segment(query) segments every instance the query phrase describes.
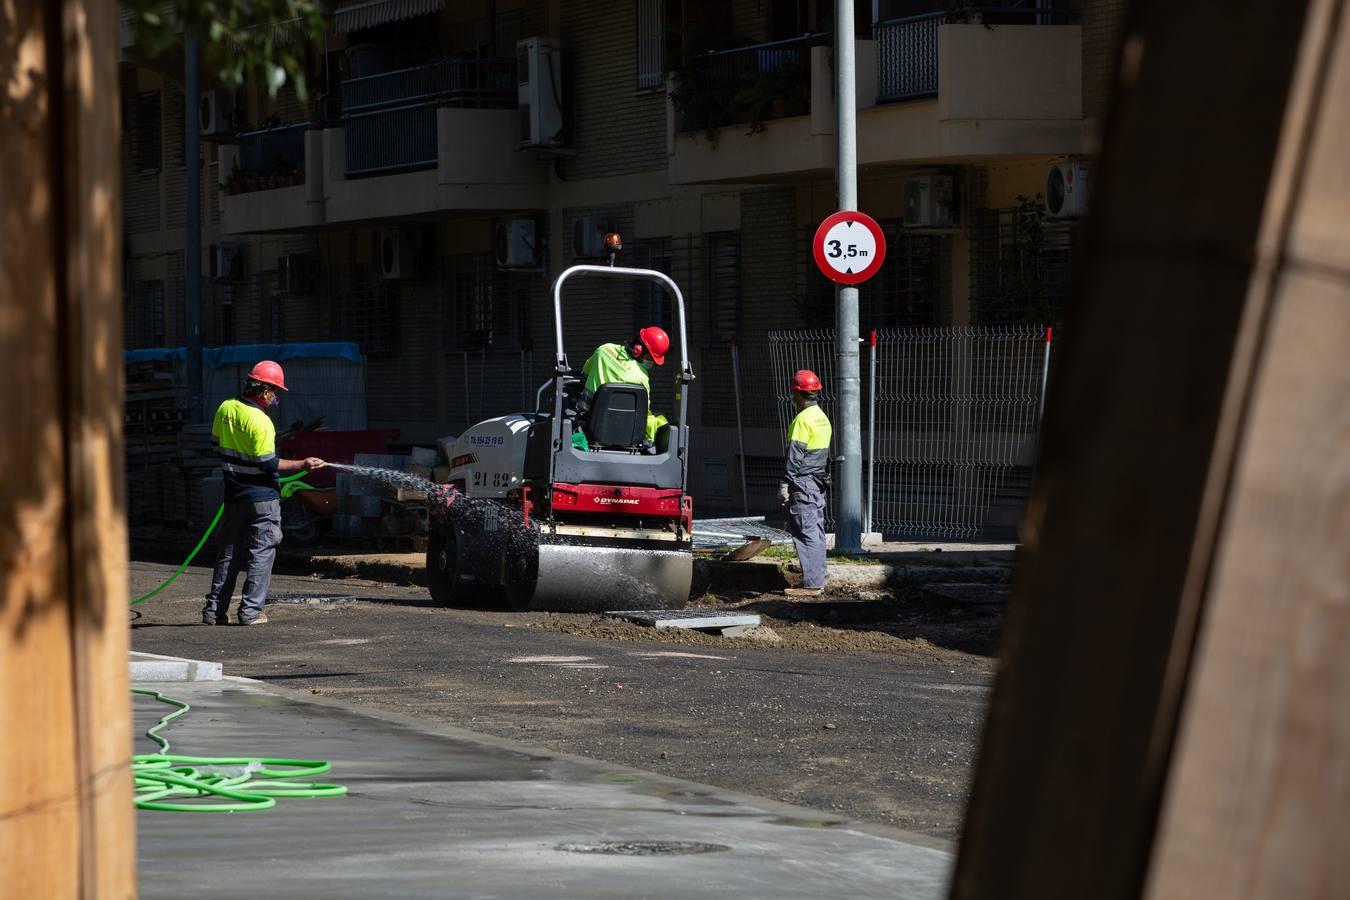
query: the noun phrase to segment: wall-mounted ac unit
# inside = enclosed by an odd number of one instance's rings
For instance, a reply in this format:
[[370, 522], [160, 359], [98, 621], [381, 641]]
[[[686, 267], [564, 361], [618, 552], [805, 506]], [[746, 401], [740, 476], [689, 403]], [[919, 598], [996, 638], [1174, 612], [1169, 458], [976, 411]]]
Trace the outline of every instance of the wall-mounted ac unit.
[[954, 176], [926, 175], [904, 179], [904, 225], [908, 228], [949, 228], [956, 224], [954, 197]]
[[386, 228], [376, 232], [377, 265], [383, 279], [405, 279], [415, 277], [417, 270], [417, 259], [414, 244], [414, 235], [411, 231], [399, 228]]
[[218, 281], [236, 281], [243, 278], [246, 244], [234, 242], [225, 242], [209, 245], [209, 278]]
[[295, 253], [281, 256], [278, 261], [280, 289], [287, 294], [310, 295], [316, 267], [316, 256], [311, 253]]
[[600, 216], [582, 216], [574, 219], [572, 236], [573, 254], [575, 258], [601, 258], [608, 255], [603, 243], [605, 234], [614, 231], [610, 220]]
[[512, 219], [498, 225], [496, 236], [495, 254], [497, 266], [503, 268], [530, 269], [539, 268], [542, 257], [540, 234], [534, 219]]
[[232, 120], [234, 109], [234, 100], [232, 92], [224, 89], [211, 89], [202, 93], [199, 108], [199, 129], [202, 136], [209, 139], [222, 139], [233, 136]]
[[517, 42], [518, 102], [520, 128], [519, 143], [522, 148], [535, 147], [558, 147], [561, 141], [559, 136], [563, 125], [561, 102], [562, 95], [561, 64], [558, 41], [554, 38], [532, 37]]
[[1045, 191], [1046, 207], [1048, 216], [1058, 218], [1079, 217], [1086, 214], [1088, 198], [1089, 176], [1089, 165], [1082, 161], [1069, 161], [1047, 166]]

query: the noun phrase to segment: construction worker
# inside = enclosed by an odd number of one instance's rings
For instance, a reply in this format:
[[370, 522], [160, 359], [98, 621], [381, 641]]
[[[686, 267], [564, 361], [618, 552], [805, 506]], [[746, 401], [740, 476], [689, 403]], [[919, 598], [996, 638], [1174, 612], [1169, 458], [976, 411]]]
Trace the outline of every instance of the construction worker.
[[796, 414], [789, 427], [787, 438], [788, 446], [784, 477], [779, 490], [779, 503], [787, 509], [789, 525], [802, 571], [801, 587], [786, 590], [789, 595], [816, 596], [823, 594], [826, 577], [826, 543], [824, 530], [825, 492], [830, 487], [829, 452], [832, 436], [831, 422], [816, 401], [822, 385], [817, 375], [809, 370], [799, 370], [794, 376], [791, 387]]
[[[640, 329], [631, 344], [608, 343], [600, 345], [583, 365], [582, 372], [585, 378], [585, 395], [588, 402], [603, 384], [616, 383], [639, 385], [647, 392], [649, 406], [645, 429], [645, 439], [649, 447], [653, 444], [657, 431], [669, 422], [666, 417], [653, 414], [650, 408], [650, 386], [649, 373], [652, 365], [662, 365], [671, 342], [667, 333], [659, 326], [648, 326]], [[573, 445], [582, 450], [590, 449], [585, 434], [577, 431], [573, 436]]]
[[282, 539], [278, 474], [321, 468], [326, 463], [315, 456], [301, 460], [279, 459], [275, 449], [275, 428], [267, 413], [279, 403], [279, 393], [287, 391], [281, 365], [267, 359], [256, 364], [247, 376], [241, 397], [224, 401], [215, 413], [211, 432], [223, 469], [224, 509], [218, 532], [219, 551], [202, 615], [203, 624], [228, 625], [228, 610], [238, 574], [245, 571], [244, 591], [238, 615], [239, 625], [254, 625], [268, 622], [264, 610], [276, 549]]

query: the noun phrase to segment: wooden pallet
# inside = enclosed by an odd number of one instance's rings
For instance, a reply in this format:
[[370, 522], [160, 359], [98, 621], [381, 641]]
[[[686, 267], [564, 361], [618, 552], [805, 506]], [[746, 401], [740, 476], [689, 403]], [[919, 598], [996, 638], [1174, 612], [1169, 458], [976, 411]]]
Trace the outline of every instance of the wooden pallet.
[[383, 534], [375, 537], [377, 547], [381, 552], [396, 553], [425, 553], [427, 548], [427, 536], [418, 534], [387, 535]]

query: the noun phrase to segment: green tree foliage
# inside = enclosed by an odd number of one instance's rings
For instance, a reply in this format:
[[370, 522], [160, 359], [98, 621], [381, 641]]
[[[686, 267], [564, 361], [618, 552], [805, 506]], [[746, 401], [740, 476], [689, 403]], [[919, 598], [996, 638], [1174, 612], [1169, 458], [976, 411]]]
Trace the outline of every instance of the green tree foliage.
[[324, 25], [319, 3], [311, 0], [121, 0], [122, 5], [131, 12], [131, 25], [137, 46], [150, 57], [159, 55], [189, 36], [197, 38], [205, 63], [225, 85], [239, 86], [252, 76], [267, 85], [272, 96], [289, 80], [302, 100], [308, 96], [304, 52], [309, 41], [322, 42]]

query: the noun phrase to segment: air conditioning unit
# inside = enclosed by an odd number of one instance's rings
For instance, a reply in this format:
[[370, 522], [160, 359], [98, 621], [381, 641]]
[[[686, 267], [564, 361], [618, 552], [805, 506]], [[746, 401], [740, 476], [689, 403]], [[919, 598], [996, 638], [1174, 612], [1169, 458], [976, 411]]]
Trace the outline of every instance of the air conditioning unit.
[[1089, 172], [1088, 163], [1081, 161], [1070, 161], [1047, 166], [1046, 175], [1045, 195], [1047, 214], [1051, 217], [1059, 218], [1078, 217], [1086, 214], [1088, 198]]
[[574, 219], [572, 239], [574, 258], [601, 258], [607, 256], [604, 244], [604, 235], [615, 230], [610, 220], [600, 216], [584, 216]]
[[282, 291], [289, 294], [304, 295], [310, 294], [316, 267], [316, 256], [311, 253], [296, 253], [281, 256], [278, 261], [280, 287]]
[[405, 279], [415, 277], [417, 270], [417, 261], [412, 233], [404, 229], [396, 228], [387, 228], [376, 232], [377, 261], [381, 275], [385, 279]]
[[199, 107], [199, 128], [201, 136], [210, 139], [222, 139], [233, 136], [232, 122], [234, 110], [233, 95], [231, 91], [220, 89], [210, 89], [201, 95]]
[[495, 255], [498, 267], [503, 268], [530, 269], [539, 267], [542, 256], [538, 230], [534, 219], [513, 219], [502, 223], [497, 227]]
[[518, 102], [520, 128], [519, 145], [523, 148], [543, 148], [560, 146], [559, 135], [563, 125], [561, 103], [562, 92], [560, 59], [558, 42], [555, 38], [533, 37], [517, 42]]
[[246, 244], [233, 242], [210, 244], [209, 261], [209, 278], [218, 281], [237, 281], [243, 278]]
[[904, 182], [904, 225], [908, 228], [949, 228], [956, 224], [954, 197], [954, 176], [934, 175], [907, 178]]

